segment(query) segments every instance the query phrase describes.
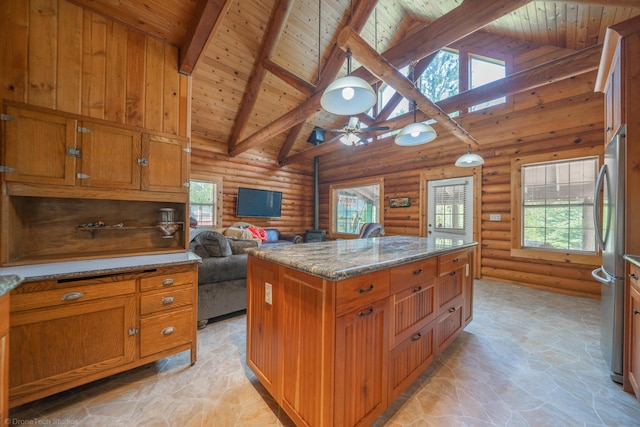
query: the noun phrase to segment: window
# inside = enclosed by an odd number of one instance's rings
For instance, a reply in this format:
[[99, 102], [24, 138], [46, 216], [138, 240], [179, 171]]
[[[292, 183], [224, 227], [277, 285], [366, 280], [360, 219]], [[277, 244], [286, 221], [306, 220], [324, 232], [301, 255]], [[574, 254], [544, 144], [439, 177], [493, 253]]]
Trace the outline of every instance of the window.
[[435, 231], [464, 234], [465, 226], [465, 183], [434, 187], [434, 195], [435, 216], [434, 227]]
[[[471, 54], [469, 62], [469, 78], [470, 89], [472, 89], [500, 79], [504, 78], [506, 74], [505, 62], [497, 59]], [[470, 107], [470, 111], [477, 111], [492, 106], [501, 104], [506, 102], [506, 97], [502, 97]]]
[[382, 189], [383, 179], [376, 179], [333, 185], [331, 187], [331, 233], [335, 234], [352, 235], [358, 235], [361, 225], [368, 222], [382, 222], [382, 210], [381, 201], [384, 199]]
[[196, 219], [198, 227], [214, 228], [220, 224], [220, 218], [218, 218], [217, 212], [222, 210], [218, 209], [218, 184], [213, 182], [197, 181], [190, 181], [190, 216]]
[[433, 102], [437, 102], [450, 97], [459, 93], [459, 77], [460, 73], [459, 64], [459, 56], [457, 52], [448, 50], [440, 50], [426, 69], [419, 77], [416, 84], [422, 93]]
[[[533, 156], [528, 159], [515, 159], [512, 171], [515, 186], [512, 204], [516, 221], [512, 226], [512, 233], [516, 233], [512, 250], [513, 256], [531, 256], [532, 251], [549, 253], [535, 258], [568, 261], [574, 254], [575, 262], [579, 259], [589, 264], [589, 256], [593, 257], [597, 255], [594, 225], [594, 195], [599, 159], [598, 155], [570, 158], [567, 154], [565, 159], [550, 161], [539, 161], [543, 156]], [[554, 156], [546, 155], [547, 159]], [[582, 254], [586, 258], [579, 258]]]

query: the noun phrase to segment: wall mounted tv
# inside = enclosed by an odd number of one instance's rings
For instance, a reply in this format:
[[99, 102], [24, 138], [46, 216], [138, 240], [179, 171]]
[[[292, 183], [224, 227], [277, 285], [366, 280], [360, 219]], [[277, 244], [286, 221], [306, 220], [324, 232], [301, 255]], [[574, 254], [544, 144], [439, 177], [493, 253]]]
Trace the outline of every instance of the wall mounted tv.
[[239, 187], [236, 210], [236, 216], [241, 217], [250, 217], [277, 218], [281, 217], [282, 192], [247, 188]]

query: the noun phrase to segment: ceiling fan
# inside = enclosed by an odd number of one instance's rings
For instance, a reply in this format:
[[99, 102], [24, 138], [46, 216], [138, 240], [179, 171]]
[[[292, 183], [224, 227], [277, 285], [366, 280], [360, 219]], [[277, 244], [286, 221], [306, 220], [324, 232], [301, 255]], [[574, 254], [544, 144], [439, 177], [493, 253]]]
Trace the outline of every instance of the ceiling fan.
[[338, 134], [325, 142], [330, 143], [340, 140], [344, 145], [360, 145], [367, 144], [368, 140], [361, 134], [377, 131], [389, 130], [389, 126], [367, 127], [360, 127], [360, 122], [358, 118], [354, 116], [351, 116], [343, 128], [329, 129], [320, 129], [323, 131], [330, 132]]

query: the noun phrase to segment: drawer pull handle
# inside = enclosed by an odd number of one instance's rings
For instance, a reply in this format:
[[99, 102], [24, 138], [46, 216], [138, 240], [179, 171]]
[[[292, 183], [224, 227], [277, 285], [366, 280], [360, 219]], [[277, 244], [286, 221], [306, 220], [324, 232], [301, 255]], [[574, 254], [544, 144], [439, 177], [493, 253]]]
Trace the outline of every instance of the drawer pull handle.
[[638, 278], [638, 277], [635, 273], [631, 273], [630, 275], [629, 273], [629, 277], [632, 279], [637, 280]]
[[370, 315], [373, 314], [374, 310], [374, 308], [372, 307], [367, 311], [360, 311], [358, 314], [359, 317], [365, 317]]
[[460, 258], [454, 258], [452, 261], [452, 263], [456, 263], [460, 262]]
[[422, 290], [422, 286], [419, 286], [413, 289], [413, 293], [417, 293], [421, 291]]
[[419, 332], [417, 333], [416, 334], [412, 336], [411, 340], [413, 341], [417, 341], [421, 339], [422, 338], [422, 334]]
[[452, 307], [448, 309], [449, 313], [452, 313], [456, 311], [456, 308], [454, 307]]
[[448, 274], [451, 276], [455, 276], [457, 273], [457, 271], [453, 271]]
[[175, 333], [175, 328], [173, 327], [167, 327], [162, 330], [162, 334], [166, 336], [172, 334], [174, 331]]
[[79, 299], [83, 297], [84, 295], [84, 293], [80, 292], [70, 292], [65, 294], [60, 298], [65, 301], [70, 301]]
[[168, 305], [172, 304], [175, 300], [175, 298], [173, 297], [166, 297], [162, 299], [161, 304], [164, 305]]
[[372, 283], [368, 289], [364, 289], [360, 288], [358, 289], [358, 293], [362, 294], [367, 293], [373, 291], [374, 287], [374, 283], [373, 285]]
[[423, 273], [423, 269], [420, 268], [419, 270], [413, 272], [413, 275], [418, 275]]
[[169, 278], [165, 279], [161, 282], [163, 286], [169, 286], [174, 284], [174, 279], [172, 278]]
[[639, 311], [635, 309], [633, 311], [634, 316], [635, 315], [640, 314], [640, 311]]

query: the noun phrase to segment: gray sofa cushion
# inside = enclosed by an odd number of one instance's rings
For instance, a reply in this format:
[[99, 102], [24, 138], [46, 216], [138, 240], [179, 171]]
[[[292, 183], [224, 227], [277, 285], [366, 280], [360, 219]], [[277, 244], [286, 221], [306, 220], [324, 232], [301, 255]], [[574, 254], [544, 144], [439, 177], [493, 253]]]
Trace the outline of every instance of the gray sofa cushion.
[[193, 242], [197, 245], [200, 244], [208, 254], [211, 257], [224, 257], [232, 255], [233, 253], [226, 237], [218, 232], [212, 231], [207, 231], [196, 236]]
[[210, 257], [202, 259], [202, 263], [198, 267], [198, 280], [199, 284], [211, 283], [239, 279], [246, 279], [247, 273], [247, 254], [241, 255], [233, 255], [222, 258]]

